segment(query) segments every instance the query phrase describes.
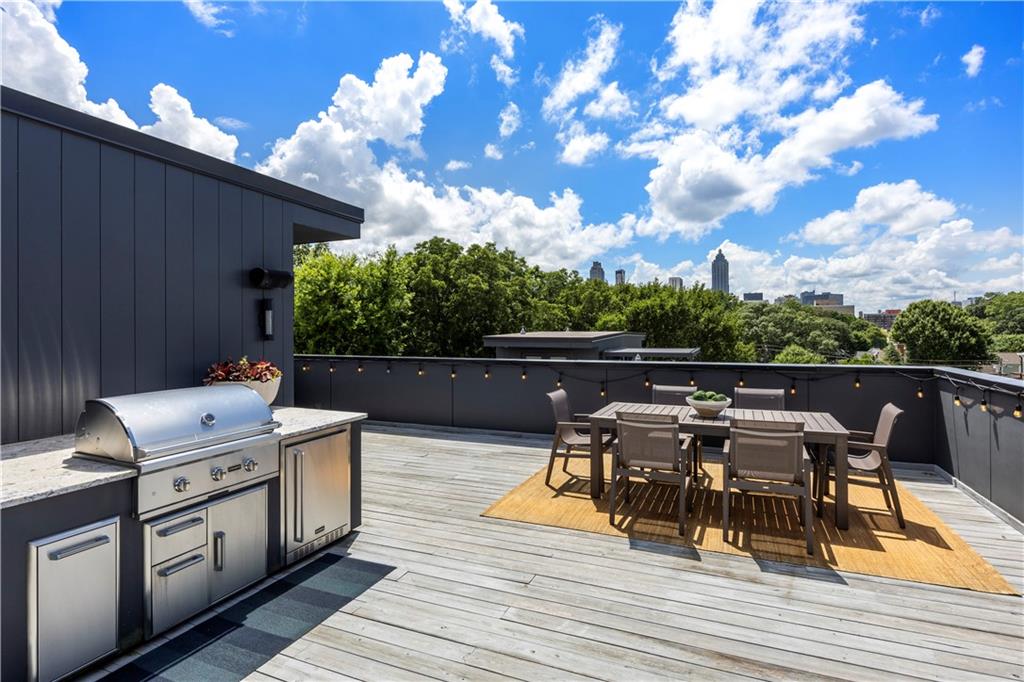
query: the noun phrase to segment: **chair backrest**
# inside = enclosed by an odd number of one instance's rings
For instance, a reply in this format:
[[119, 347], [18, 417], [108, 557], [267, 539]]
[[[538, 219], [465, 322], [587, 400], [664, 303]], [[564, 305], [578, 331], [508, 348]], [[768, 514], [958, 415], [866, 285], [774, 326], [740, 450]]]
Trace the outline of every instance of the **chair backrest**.
[[755, 420], [733, 420], [730, 427], [729, 464], [731, 475], [742, 478], [754, 478], [786, 483], [803, 482], [804, 433], [804, 424], [800, 422], [774, 422]]
[[882, 408], [874, 434], [874, 438], [873, 442], [888, 446], [896, 422], [903, 411], [892, 403], [888, 403]]
[[655, 415], [618, 412], [616, 416], [616, 427], [618, 436], [617, 449], [619, 465], [624, 467], [637, 466], [671, 469], [678, 463], [681, 451], [679, 435], [678, 415]]
[[558, 422], [572, 422], [572, 413], [567, 393], [563, 388], [549, 393], [547, 393], [547, 396], [551, 402], [556, 425], [556, 431], [560, 433], [567, 434], [575, 431], [568, 427], [557, 427]]
[[734, 408], [743, 409], [785, 410], [785, 390], [778, 389], [735, 388], [734, 393]]
[[654, 385], [652, 389], [652, 404], [679, 405], [687, 405], [685, 398], [693, 394], [697, 391], [697, 387], [668, 385]]

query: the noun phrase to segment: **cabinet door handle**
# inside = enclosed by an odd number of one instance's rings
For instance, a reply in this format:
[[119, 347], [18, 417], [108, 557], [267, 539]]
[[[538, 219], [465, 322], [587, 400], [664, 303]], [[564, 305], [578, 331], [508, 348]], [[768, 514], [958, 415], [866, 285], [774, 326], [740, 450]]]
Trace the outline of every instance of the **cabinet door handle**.
[[57, 561], [89, 550], [94, 548], [108, 544], [110, 541], [110, 537], [106, 535], [102, 535], [62, 549], [54, 551], [49, 553], [50, 560]]
[[294, 458], [293, 495], [294, 505], [293, 509], [294, 525], [294, 542], [303, 542], [303, 474], [304, 452], [298, 448], [293, 449]]
[[226, 544], [226, 535], [224, 531], [218, 531], [214, 533], [214, 571], [223, 571], [224, 567]]
[[157, 535], [160, 537], [167, 537], [204, 523], [204, 519], [201, 517], [194, 517], [175, 525], [164, 528], [157, 531]]
[[205, 559], [204, 555], [200, 554], [196, 554], [174, 565], [161, 569], [157, 572], [160, 577], [167, 577], [199, 563], [203, 562]]

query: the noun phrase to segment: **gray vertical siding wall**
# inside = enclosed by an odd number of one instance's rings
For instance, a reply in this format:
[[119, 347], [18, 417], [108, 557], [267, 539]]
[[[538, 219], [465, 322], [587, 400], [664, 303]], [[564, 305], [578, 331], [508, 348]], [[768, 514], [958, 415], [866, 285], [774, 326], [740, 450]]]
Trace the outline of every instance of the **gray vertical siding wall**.
[[[266, 292], [275, 303], [275, 339], [263, 340], [256, 308], [265, 293], [249, 287], [247, 273], [253, 266], [290, 270], [295, 206], [290, 202], [5, 110], [2, 115], [2, 226], [0, 232], [2, 267], [0, 402], [3, 442], [27, 440], [71, 431], [84, 400], [92, 397], [197, 385], [209, 363], [228, 356], [266, 357], [288, 370], [292, 353], [292, 287]], [[293, 379], [287, 375], [277, 401], [292, 404]]]
[[[893, 437], [891, 453], [895, 461], [936, 464], [1016, 518], [1024, 521], [1024, 420], [1011, 416], [1017, 399], [1012, 393], [1024, 389], [1024, 383], [942, 368], [828, 366], [824, 367], [647, 362], [386, 358], [295, 356], [296, 405], [366, 412], [375, 420], [540, 433], [552, 433], [553, 419], [546, 393], [554, 389], [560, 375], [575, 412], [590, 412], [611, 401], [650, 402], [651, 394], [644, 382], [687, 385], [692, 375], [699, 386], [731, 394], [741, 375], [747, 387], [786, 389], [787, 408], [831, 412], [849, 429], [873, 430], [883, 404], [893, 402], [904, 411]], [[984, 392], [991, 409], [980, 411], [981, 392], [971, 384], [1003, 388]], [[954, 385], [960, 386], [962, 407], [953, 406]], [[861, 388], [853, 388], [854, 376], [860, 371]], [[798, 390], [794, 397], [788, 393], [794, 381]], [[916, 397], [919, 384], [924, 390], [924, 398]], [[525, 367], [528, 379], [520, 379]], [[599, 395], [603, 383], [607, 395]]]

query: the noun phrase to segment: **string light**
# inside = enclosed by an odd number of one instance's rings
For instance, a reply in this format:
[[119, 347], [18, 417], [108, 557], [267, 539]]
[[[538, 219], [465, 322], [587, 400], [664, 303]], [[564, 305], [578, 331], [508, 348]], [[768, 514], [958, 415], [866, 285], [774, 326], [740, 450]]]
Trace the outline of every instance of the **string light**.
[[556, 381], [556, 385], [557, 389], [562, 387], [562, 375], [563, 374], [559, 373]]
[[392, 363], [388, 362], [386, 368], [386, 373], [390, 375], [391, 373], [391, 364]]
[[953, 401], [955, 406], [959, 407], [962, 405], [961, 396], [960, 398], [958, 387], [955, 391]]
[[452, 380], [456, 379], [457, 375], [456, 371], [454, 367], [452, 367], [450, 373], [450, 377]]
[[988, 404], [984, 394], [983, 392], [981, 401], [979, 407], [982, 412], [987, 412], [988, 410]]
[[[364, 371], [364, 367], [362, 363], [363, 362], [360, 362], [357, 367], [357, 373], [363, 373]], [[333, 366], [332, 365], [331, 371], [333, 372], [334, 371]]]
[[600, 395], [601, 397], [605, 397], [607, 393], [606, 389], [605, 384], [603, 381], [600, 386]]
[[696, 384], [694, 376], [692, 372], [690, 373], [689, 384], [691, 386], [695, 386]]
[[795, 396], [797, 393], [797, 388], [795, 380], [792, 383], [789, 391], [790, 395]]
[[[335, 367], [334, 363], [330, 363], [329, 366], [329, 373], [333, 374], [336, 370], [336, 365]], [[361, 369], [358, 371], [362, 371]]]
[[421, 363], [418, 368], [417, 372], [417, 376], [421, 377], [425, 375], [425, 371], [423, 367], [422, 363]]
[[737, 384], [740, 388], [745, 386], [744, 376], [743, 372], [740, 372], [739, 379]]
[[651, 382], [648, 376], [645, 373], [644, 378], [644, 387], [647, 388], [651, 388]]
[[858, 371], [855, 376], [854, 384], [853, 385], [855, 389], [860, 389], [862, 384], [861, 383], [860, 374], [859, 376], [859, 371]]
[[1024, 394], [1018, 393], [1017, 402], [1014, 409], [1012, 414], [1016, 418], [1022, 418], [1022, 396]]
[[308, 363], [304, 363], [301, 368], [302, 372], [307, 372], [310, 370], [310, 366]]
[[485, 366], [484, 378], [485, 380], [489, 380], [491, 378], [491, 374], [489, 366], [487, 366], [486, 368]]
[[520, 377], [522, 381], [526, 381], [527, 379], [527, 370], [524, 368], [522, 368]]
[[918, 384], [917, 388], [916, 393], [917, 398], [922, 399], [924, 396], [924, 390], [922, 385]]

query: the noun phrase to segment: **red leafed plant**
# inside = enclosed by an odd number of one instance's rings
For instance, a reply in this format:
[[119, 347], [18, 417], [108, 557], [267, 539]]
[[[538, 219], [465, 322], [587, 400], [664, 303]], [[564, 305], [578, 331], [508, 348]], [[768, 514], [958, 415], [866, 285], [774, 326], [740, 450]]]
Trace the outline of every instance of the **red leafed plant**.
[[251, 362], [244, 356], [236, 363], [229, 357], [225, 362], [216, 362], [210, 366], [203, 381], [206, 386], [216, 382], [233, 382], [256, 381], [266, 383], [282, 376], [283, 372], [271, 361], [262, 360]]

